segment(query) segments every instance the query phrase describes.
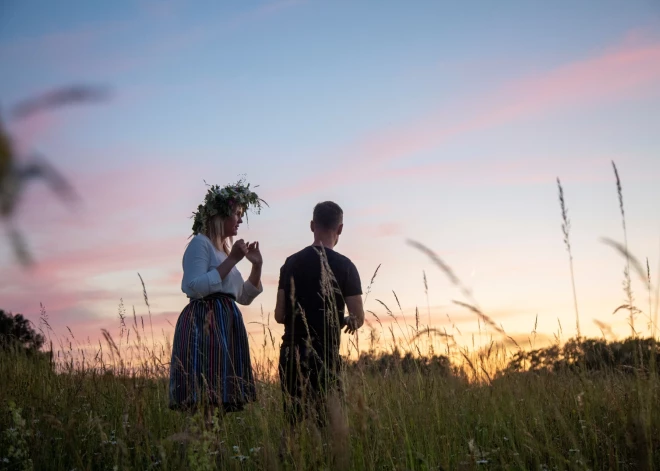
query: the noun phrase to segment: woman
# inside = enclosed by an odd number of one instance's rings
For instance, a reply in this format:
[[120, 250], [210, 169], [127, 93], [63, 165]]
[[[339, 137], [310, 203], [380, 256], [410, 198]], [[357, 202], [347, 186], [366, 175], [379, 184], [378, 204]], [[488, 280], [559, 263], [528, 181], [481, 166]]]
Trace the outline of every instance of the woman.
[[[251, 365], [247, 334], [241, 313], [236, 304], [249, 305], [263, 290], [261, 282], [262, 259], [258, 242], [246, 243], [241, 239], [231, 244], [237, 234], [245, 211], [253, 206], [258, 214], [263, 201], [241, 181], [221, 189], [216, 184], [209, 188], [204, 202], [194, 214], [193, 238], [184, 252], [182, 290], [191, 300], [180, 315], [175, 329], [170, 370], [170, 408], [194, 411], [199, 406], [203, 406], [209, 419], [217, 406], [224, 412], [241, 410], [245, 404], [255, 400], [255, 385]], [[244, 281], [236, 266], [244, 257], [253, 264], [248, 280]]]

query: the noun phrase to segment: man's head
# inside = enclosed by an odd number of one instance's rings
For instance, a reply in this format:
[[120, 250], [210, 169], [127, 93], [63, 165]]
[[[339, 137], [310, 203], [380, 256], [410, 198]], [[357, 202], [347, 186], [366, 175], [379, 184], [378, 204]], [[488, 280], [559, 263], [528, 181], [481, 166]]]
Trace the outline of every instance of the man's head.
[[315, 236], [315, 240], [323, 242], [324, 245], [332, 248], [337, 244], [339, 237], [343, 229], [343, 212], [340, 206], [331, 201], [326, 201], [317, 204], [314, 209], [313, 214], [313, 219], [310, 224], [310, 227]]

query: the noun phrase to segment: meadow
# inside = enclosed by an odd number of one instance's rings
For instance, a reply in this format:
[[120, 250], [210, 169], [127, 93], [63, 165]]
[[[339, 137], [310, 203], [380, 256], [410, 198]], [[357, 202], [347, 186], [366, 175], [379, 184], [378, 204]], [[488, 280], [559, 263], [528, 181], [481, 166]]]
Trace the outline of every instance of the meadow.
[[[265, 351], [278, 345], [264, 324], [264, 344], [253, 346], [253, 362], [258, 381], [258, 401], [241, 412], [219, 417], [210, 425], [199, 415], [187, 415], [168, 409], [169, 344], [154, 340], [147, 320], [128, 314], [120, 305], [118, 333], [103, 332], [106, 341], [95, 346], [78, 344], [72, 331], [66, 338], [56, 338], [49, 326], [47, 312], [42, 312], [40, 324], [50, 354], [30, 352], [16, 347], [5, 347], [0, 352], [0, 470], [232, 469], [299, 470], [452, 470], [456, 469], [561, 470], [599, 470], [660, 469], [660, 394], [655, 333], [657, 302], [653, 308], [651, 275], [628, 250], [621, 184], [614, 166], [624, 233], [624, 244], [610, 243], [625, 258], [624, 288], [629, 300], [618, 309], [630, 316], [631, 336], [621, 342], [577, 337], [536, 349], [507, 341], [506, 333], [472, 301], [470, 292], [439, 257], [421, 244], [413, 243], [467, 295], [463, 306], [473, 312], [478, 323], [494, 340], [485, 348], [471, 350], [454, 345], [446, 332], [414, 320], [414, 327], [398, 327], [395, 314], [385, 305], [393, 327], [385, 328], [375, 316], [363, 331], [360, 353], [354, 350], [342, 371], [344, 394], [329, 401], [327, 427], [320, 429], [311, 421], [304, 422], [295, 432], [288, 434], [272, 358]], [[643, 309], [635, 305], [631, 285], [631, 276], [646, 275], [649, 306]], [[570, 227], [562, 187], [558, 180], [563, 235], [572, 274]], [[651, 332], [644, 336], [632, 327], [641, 319], [647, 319]], [[401, 328], [404, 336], [395, 337], [393, 328]], [[384, 348], [374, 348], [376, 335]], [[576, 324], [579, 332], [579, 313], [575, 304]]]

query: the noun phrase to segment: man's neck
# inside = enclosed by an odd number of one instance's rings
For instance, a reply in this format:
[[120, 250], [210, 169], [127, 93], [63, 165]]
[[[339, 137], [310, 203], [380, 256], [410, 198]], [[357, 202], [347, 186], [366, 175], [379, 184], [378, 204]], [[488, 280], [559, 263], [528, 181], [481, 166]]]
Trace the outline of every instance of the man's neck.
[[333, 249], [335, 245], [334, 241], [334, 237], [330, 236], [321, 236], [315, 235], [313, 246], [322, 246], [326, 248]]

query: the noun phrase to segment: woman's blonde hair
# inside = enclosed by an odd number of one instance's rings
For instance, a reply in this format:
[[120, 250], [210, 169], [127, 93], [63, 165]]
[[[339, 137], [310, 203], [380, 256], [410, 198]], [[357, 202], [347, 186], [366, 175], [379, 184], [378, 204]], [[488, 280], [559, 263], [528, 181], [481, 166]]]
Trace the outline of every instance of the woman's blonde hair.
[[233, 241], [233, 237], [224, 238], [224, 218], [218, 215], [208, 218], [206, 225], [206, 231], [205, 235], [210, 239], [216, 249], [223, 252], [227, 255], [229, 255]]

